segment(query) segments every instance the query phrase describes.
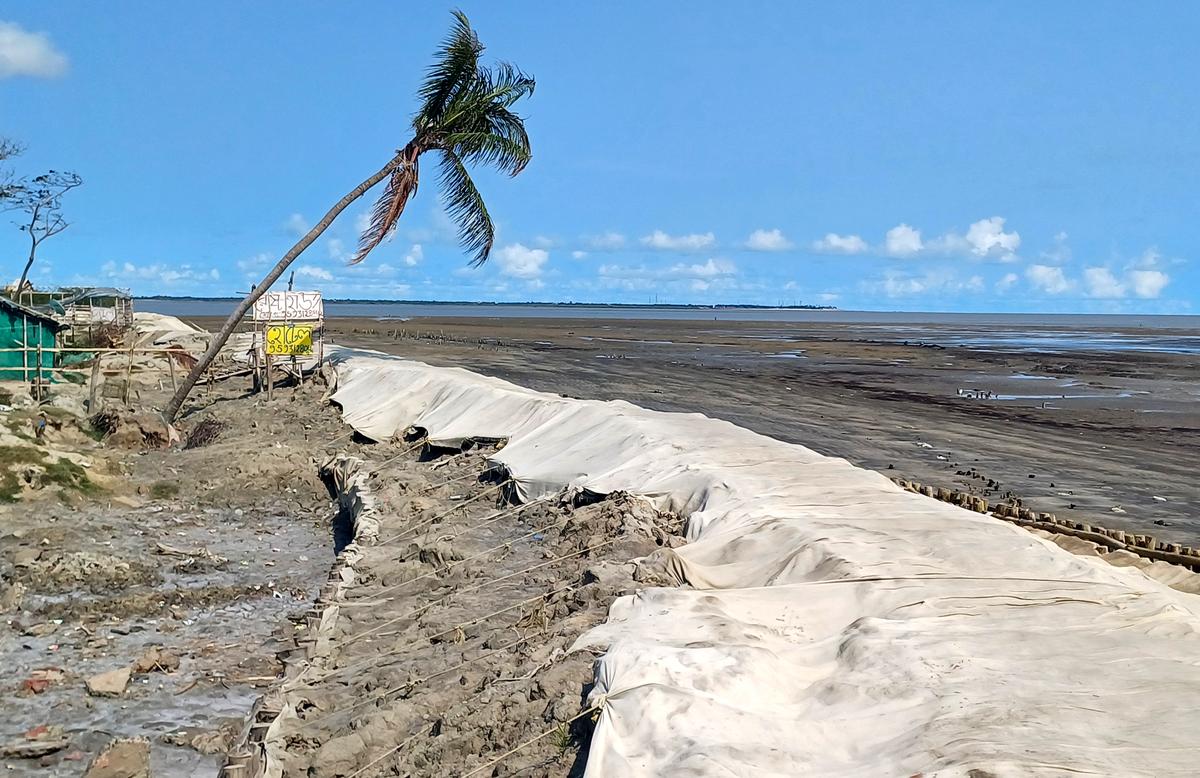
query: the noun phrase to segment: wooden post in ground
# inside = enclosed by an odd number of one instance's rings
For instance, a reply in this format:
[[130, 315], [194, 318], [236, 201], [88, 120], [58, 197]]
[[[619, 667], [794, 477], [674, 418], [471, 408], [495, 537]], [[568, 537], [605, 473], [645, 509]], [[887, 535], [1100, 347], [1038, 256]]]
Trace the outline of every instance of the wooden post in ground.
[[96, 408], [96, 402], [101, 364], [101, 354], [97, 353], [93, 362], [89, 387], [88, 412], [93, 415], [98, 412]]
[[40, 341], [37, 346], [36, 357], [37, 361], [36, 370], [36, 400], [40, 403], [43, 397], [42, 382], [42, 370], [43, 348]]
[[27, 317], [22, 313], [22, 352], [23, 370], [22, 381], [29, 382], [30, 378], [29, 374], [28, 355], [28, 336]]
[[265, 370], [267, 394], [268, 403], [273, 399], [273, 386], [272, 363], [272, 357], [269, 346], [264, 345], [265, 357]]
[[125, 384], [123, 400], [125, 407], [129, 406], [130, 399], [131, 377], [132, 373], [134, 348], [131, 344], [128, 351], [127, 362], [127, 367], [125, 377]]
[[172, 354], [167, 353], [167, 358], [172, 386], [173, 392], [178, 390], [174, 359]]

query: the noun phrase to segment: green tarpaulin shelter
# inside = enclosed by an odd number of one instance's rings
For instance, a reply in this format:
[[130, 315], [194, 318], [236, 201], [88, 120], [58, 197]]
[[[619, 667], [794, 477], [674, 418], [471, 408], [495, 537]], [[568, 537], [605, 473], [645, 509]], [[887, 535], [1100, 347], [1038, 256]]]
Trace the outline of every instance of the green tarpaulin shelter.
[[46, 369], [55, 366], [57, 335], [66, 326], [49, 316], [0, 296], [0, 380], [28, 381], [37, 377], [38, 363], [37, 346], [41, 346], [43, 350], [41, 357], [42, 379], [49, 382], [52, 374]]

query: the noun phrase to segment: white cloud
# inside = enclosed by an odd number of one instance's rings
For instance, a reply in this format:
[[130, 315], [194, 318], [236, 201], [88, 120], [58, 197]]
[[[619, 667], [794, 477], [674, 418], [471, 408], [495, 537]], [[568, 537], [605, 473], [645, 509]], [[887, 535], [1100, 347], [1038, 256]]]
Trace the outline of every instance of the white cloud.
[[311, 228], [311, 226], [301, 213], [292, 213], [283, 224], [283, 228], [289, 233], [298, 238], [306, 234]]
[[[173, 286], [182, 282], [201, 283], [209, 283], [220, 280], [220, 274], [218, 268], [194, 268], [189, 264], [170, 265], [158, 263], [147, 265], [139, 265], [129, 262], [124, 262], [119, 265], [111, 260], [102, 265], [101, 272], [110, 279], [118, 279], [126, 281], [139, 281], [150, 282], [151, 286]], [[134, 292], [138, 291], [135, 287]]]
[[346, 252], [344, 242], [340, 239], [336, 238], [332, 238], [327, 241], [326, 246], [329, 258], [341, 261], [348, 260], [349, 256]]
[[781, 251], [791, 249], [794, 244], [778, 229], [765, 230], [757, 229], [751, 233], [746, 242], [746, 248], [758, 251]]
[[913, 228], [903, 223], [891, 229], [885, 235], [885, 251], [888, 255], [898, 257], [907, 257], [921, 252], [924, 247], [920, 231]]
[[1061, 231], [1053, 237], [1054, 244], [1050, 249], [1040, 252], [1040, 258], [1050, 264], [1065, 264], [1071, 260], [1072, 256], [1072, 252], [1068, 242], [1068, 235], [1065, 231]]
[[534, 279], [540, 276], [544, 265], [550, 259], [547, 250], [537, 248], [531, 249], [519, 243], [515, 243], [501, 248], [497, 253], [501, 274], [523, 279]]
[[422, 245], [418, 243], [414, 243], [404, 258], [404, 264], [409, 267], [414, 267], [420, 263], [423, 259], [423, 250]]
[[1086, 289], [1086, 293], [1089, 297], [1105, 299], [1118, 299], [1126, 296], [1126, 286], [1106, 267], [1088, 267], [1083, 270], [1083, 278]]
[[303, 278], [309, 278], [324, 281], [333, 281], [334, 277], [328, 270], [310, 265], [303, 265], [295, 269], [296, 275]]
[[827, 233], [822, 239], [815, 241], [811, 244], [813, 250], [822, 253], [851, 254], [859, 254], [867, 252], [870, 247], [864, 239], [855, 234], [841, 235], [834, 233]]
[[705, 291], [716, 288], [729, 288], [736, 283], [734, 279], [738, 272], [737, 266], [728, 260], [717, 258], [711, 258], [702, 263], [676, 263], [666, 267], [648, 267], [644, 265], [631, 266], [616, 264], [607, 264], [599, 266], [597, 273], [608, 285], [630, 290], [658, 290], [668, 285], [693, 291]]
[[580, 250], [576, 250], [571, 252], [572, 258], [577, 259], [582, 259], [588, 257], [588, 252]]
[[1162, 264], [1162, 257], [1159, 251], [1154, 247], [1149, 247], [1127, 267], [1139, 269], [1152, 269], [1158, 267]]
[[587, 245], [594, 250], [605, 251], [611, 251], [621, 249], [626, 245], [626, 239], [624, 235], [610, 231], [603, 234], [587, 238]]
[[932, 270], [920, 276], [911, 275], [897, 271], [885, 271], [882, 281], [865, 284], [869, 291], [881, 292], [889, 298], [898, 298], [922, 295], [954, 293], [966, 291], [979, 292], [985, 287], [982, 276], [974, 275], [964, 280], [952, 272], [941, 270]]
[[546, 236], [538, 235], [533, 238], [532, 242], [536, 247], [546, 249], [554, 248], [557, 244], [557, 241], [553, 238]]
[[1000, 293], [1006, 292], [1014, 286], [1020, 278], [1016, 273], [1009, 272], [996, 282], [995, 287], [996, 291]]
[[1170, 277], [1164, 272], [1157, 270], [1133, 270], [1128, 273], [1129, 283], [1137, 297], [1145, 299], [1156, 299], [1170, 282]]
[[969, 247], [972, 254], [982, 257], [989, 256], [997, 256], [1003, 259], [1013, 258], [1022, 241], [1016, 231], [1004, 232], [1005, 221], [1004, 217], [995, 216], [978, 221], [970, 225], [965, 240]]
[[678, 277], [699, 278], [712, 278], [733, 275], [737, 272], [736, 266], [731, 262], [721, 259], [711, 258], [702, 264], [692, 264], [678, 263], [672, 266], [666, 271], [666, 275]]
[[715, 245], [715, 235], [711, 232], [701, 234], [697, 233], [677, 236], [672, 236], [660, 230], [656, 230], [651, 234], [640, 238], [642, 244], [650, 248], [663, 250], [692, 251], [701, 250]]
[[1074, 283], [1066, 277], [1063, 271], [1060, 267], [1041, 264], [1033, 264], [1026, 268], [1025, 275], [1030, 284], [1039, 291], [1054, 295], [1061, 294], [1070, 290], [1074, 287]]
[[17, 76], [27, 76], [41, 78], [51, 78], [61, 76], [67, 71], [68, 63], [67, 57], [56, 49], [45, 34], [29, 32], [16, 23], [0, 21], [0, 79]]
[[238, 260], [236, 264], [238, 269], [250, 274], [258, 273], [267, 268], [275, 258], [269, 253], [263, 252], [250, 257]]

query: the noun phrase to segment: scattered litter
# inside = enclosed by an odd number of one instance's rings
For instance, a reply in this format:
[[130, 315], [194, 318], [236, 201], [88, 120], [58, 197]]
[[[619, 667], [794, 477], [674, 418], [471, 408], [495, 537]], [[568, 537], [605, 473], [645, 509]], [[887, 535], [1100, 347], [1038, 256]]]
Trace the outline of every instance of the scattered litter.
[[1163, 502], [1167, 502], [1167, 498], [1159, 496], [1152, 496], [1153, 501]]
[[915, 445], [922, 448], [928, 449], [932, 449], [933, 447], [932, 445], [927, 443], [918, 441]]
[[1119, 506], [1114, 506], [1110, 508], [1110, 512], [1121, 514], [1127, 513], [1124, 509]]

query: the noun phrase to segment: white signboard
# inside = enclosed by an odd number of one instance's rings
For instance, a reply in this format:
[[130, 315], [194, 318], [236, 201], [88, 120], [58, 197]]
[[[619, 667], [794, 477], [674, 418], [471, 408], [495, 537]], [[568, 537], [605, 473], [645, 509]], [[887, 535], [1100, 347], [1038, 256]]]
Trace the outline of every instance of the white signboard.
[[255, 302], [253, 308], [253, 317], [255, 321], [264, 322], [314, 321], [323, 321], [323, 302], [321, 293], [313, 291], [280, 291], [266, 293]]

